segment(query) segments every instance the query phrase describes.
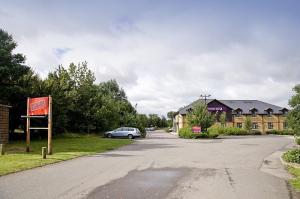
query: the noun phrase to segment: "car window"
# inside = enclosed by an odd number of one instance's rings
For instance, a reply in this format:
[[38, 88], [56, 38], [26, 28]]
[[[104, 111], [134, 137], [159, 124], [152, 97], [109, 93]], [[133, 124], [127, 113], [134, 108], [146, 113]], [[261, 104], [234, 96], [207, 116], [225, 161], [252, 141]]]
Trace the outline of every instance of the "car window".
[[134, 128], [128, 128], [129, 131], [134, 131]]
[[123, 126], [122, 131], [128, 131], [128, 128], [124, 127]]
[[118, 128], [114, 131], [122, 131], [123, 128]]

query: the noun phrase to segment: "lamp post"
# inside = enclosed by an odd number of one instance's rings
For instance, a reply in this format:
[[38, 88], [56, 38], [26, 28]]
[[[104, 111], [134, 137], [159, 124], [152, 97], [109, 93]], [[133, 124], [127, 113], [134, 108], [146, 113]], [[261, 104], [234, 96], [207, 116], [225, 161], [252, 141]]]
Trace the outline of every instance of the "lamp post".
[[211, 96], [210, 94], [202, 94], [201, 93], [200, 98], [204, 98], [205, 104], [206, 106], [207, 102], [206, 104], [207, 98]]

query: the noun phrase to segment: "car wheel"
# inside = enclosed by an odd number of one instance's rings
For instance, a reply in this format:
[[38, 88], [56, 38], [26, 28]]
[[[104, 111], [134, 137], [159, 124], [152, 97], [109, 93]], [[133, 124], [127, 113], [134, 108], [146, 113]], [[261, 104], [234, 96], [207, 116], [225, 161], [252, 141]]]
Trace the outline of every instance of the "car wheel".
[[110, 134], [107, 134], [108, 139], [109, 138], [112, 138], [112, 134], [108, 133]]
[[129, 139], [133, 139], [134, 138], [133, 135], [129, 134], [128, 137]]

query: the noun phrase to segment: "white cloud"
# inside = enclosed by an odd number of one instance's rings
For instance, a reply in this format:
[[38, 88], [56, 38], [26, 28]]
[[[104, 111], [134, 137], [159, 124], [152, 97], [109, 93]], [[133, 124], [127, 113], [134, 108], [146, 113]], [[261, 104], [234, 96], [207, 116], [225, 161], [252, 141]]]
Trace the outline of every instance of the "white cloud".
[[82, 18], [62, 7], [53, 19], [50, 12], [54, 6], [49, 7], [50, 11], [42, 9], [45, 13], [40, 19], [41, 11], [36, 13], [13, 5], [8, 5], [10, 12], [0, 10], [0, 23], [4, 29], [13, 34], [19, 45], [17, 51], [26, 54], [28, 64], [44, 77], [59, 64], [67, 65], [72, 62], [88, 61], [90, 67], [95, 74], [98, 82], [114, 78], [118, 81], [125, 90], [132, 104], [138, 104], [138, 111], [145, 113], [151, 113], [166, 114], [167, 111], [176, 110], [196, 99], [203, 93], [211, 93], [213, 98], [224, 99], [258, 99], [283, 106], [287, 106], [287, 100], [292, 94], [291, 88], [300, 80], [299, 65], [300, 41], [296, 33], [300, 32], [298, 28], [283, 22], [261, 21], [257, 19], [247, 23], [231, 14], [218, 11], [204, 12], [199, 12], [193, 8], [177, 13], [176, 9], [167, 13], [166, 7], [156, 7], [151, 10], [145, 9], [125, 12], [119, 7], [106, 10], [101, 7], [102, 12], [85, 13]]

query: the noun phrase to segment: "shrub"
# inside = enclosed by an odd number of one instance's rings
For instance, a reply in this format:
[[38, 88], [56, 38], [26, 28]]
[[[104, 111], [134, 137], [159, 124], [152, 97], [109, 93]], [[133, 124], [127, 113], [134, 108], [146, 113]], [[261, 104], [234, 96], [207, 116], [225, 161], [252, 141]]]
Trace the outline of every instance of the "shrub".
[[209, 128], [208, 129], [208, 133], [211, 138], [215, 138], [221, 134], [223, 134], [224, 130], [224, 127], [211, 127]]
[[300, 145], [300, 137], [295, 137], [295, 141], [297, 145]]
[[299, 165], [300, 161], [300, 149], [292, 149], [294, 150], [290, 150], [283, 154], [283, 159], [287, 162], [294, 163], [298, 163]]
[[293, 135], [296, 133], [292, 130], [270, 130], [265, 133], [269, 134], [282, 135]]
[[211, 139], [215, 138], [220, 135], [219, 134], [218, 131], [215, 130], [213, 128], [209, 128], [209, 129], [213, 129], [213, 130], [209, 130], [206, 132], [197, 133], [193, 133], [191, 127], [184, 127], [179, 130], [179, 137], [187, 139], [196, 138], [211, 138]]
[[222, 134], [227, 135], [248, 135], [249, 133], [248, 134], [247, 130], [241, 128], [235, 127], [227, 127], [225, 128], [224, 129], [224, 133]]
[[180, 129], [179, 132], [179, 137], [187, 139], [194, 138], [195, 136], [195, 135], [192, 131], [191, 127], [184, 127]]
[[262, 132], [257, 130], [251, 130], [250, 133], [252, 135], [262, 135]]
[[[217, 126], [219, 127], [210, 127], [208, 130], [208, 132], [210, 136], [214, 136], [217, 137], [219, 135], [248, 135], [249, 133], [248, 134], [247, 130], [235, 127], [221, 127]], [[255, 134], [253, 133], [255, 132], [251, 133], [251, 134]], [[257, 133], [259, 132], [256, 133], [258, 134], [261, 132]]]

